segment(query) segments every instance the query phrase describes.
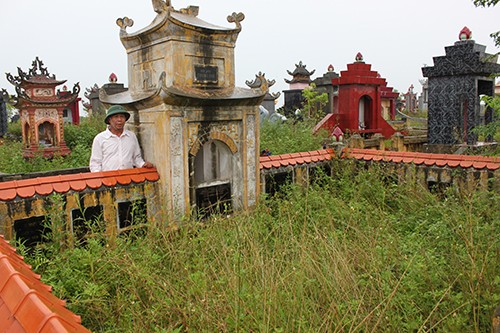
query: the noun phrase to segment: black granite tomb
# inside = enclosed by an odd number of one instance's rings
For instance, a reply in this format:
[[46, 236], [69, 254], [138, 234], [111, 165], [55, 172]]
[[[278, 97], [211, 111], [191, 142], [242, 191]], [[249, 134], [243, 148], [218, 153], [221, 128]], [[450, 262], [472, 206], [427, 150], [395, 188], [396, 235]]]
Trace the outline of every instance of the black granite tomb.
[[423, 76], [428, 78], [428, 144], [461, 144], [476, 145], [478, 137], [472, 129], [482, 124], [486, 124], [492, 121], [492, 110], [487, 108], [483, 116], [481, 113], [480, 102], [481, 95], [493, 96], [494, 92], [494, 82], [493, 73], [500, 73], [500, 66], [497, 62], [497, 57], [484, 52], [486, 47], [469, 39], [458, 41], [452, 46], [445, 47], [445, 56], [434, 57], [434, 66], [422, 68]]

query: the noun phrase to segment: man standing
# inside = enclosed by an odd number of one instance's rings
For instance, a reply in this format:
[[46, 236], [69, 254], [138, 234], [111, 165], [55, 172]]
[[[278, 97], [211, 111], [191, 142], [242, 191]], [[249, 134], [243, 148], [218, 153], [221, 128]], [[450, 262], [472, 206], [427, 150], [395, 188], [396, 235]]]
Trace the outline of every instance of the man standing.
[[108, 109], [105, 120], [108, 125], [106, 130], [98, 134], [94, 139], [92, 147], [92, 151], [90, 161], [90, 171], [93, 172], [134, 168], [135, 167], [141, 167], [150, 168], [155, 167], [150, 162], [146, 162], [142, 157], [138, 141], [136, 135], [132, 132], [125, 129], [125, 123], [130, 118], [130, 114], [120, 105], [114, 105]]

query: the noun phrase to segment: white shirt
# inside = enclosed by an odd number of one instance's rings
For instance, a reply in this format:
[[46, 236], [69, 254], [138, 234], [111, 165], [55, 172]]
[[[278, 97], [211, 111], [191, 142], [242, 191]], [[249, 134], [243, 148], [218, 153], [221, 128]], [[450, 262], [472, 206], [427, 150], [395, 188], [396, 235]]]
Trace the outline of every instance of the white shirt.
[[145, 163], [142, 157], [138, 141], [136, 135], [132, 132], [128, 130], [124, 130], [120, 136], [114, 135], [108, 128], [106, 130], [98, 134], [94, 139], [92, 147], [92, 151], [90, 161], [90, 171], [93, 172], [113, 170], [128, 169], [135, 167], [142, 167]]

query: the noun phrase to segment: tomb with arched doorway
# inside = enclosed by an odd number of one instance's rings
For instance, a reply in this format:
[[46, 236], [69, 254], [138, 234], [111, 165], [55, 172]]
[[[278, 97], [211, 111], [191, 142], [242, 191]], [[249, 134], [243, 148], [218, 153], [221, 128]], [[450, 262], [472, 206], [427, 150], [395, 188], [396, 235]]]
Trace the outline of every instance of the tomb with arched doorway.
[[231, 210], [246, 209], [256, 204], [259, 192], [259, 106], [268, 92], [269, 82], [260, 72], [252, 82], [247, 83], [250, 88], [235, 87], [234, 51], [244, 15], [233, 13], [227, 20], [237, 26], [229, 28], [213, 25], [198, 18], [199, 7], [191, 6], [178, 10], [174, 9], [169, 2], [155, 1], [153, 6], [158, 15], [149, 26], [131, 34], [127, 30], [134, 22], [126, 17], [117, 20], [120, 30], [120, 39], [128, 54], [129, 88], [125, 91], [110, 95], [104, 88], [99, 91], [99, 100], [106, 105], [122, 105], [132, 114], [128, 124], [129, 128], [136, 132], [146, 159], [154, 163], [160, 175], [161, 186], [159, 195], [166, 213], [176, 219], [193, 213], [202, 216]]
[[332, 85], [338, 86], [338, 107], [334, 109], [332, 113], [327, 114], [323, 120], [319, 122], [315, 128], [315, 132], [321, 128], [327, 129], [330, 133], [337, 126], [341, 129], [343, 133], [358, 133], [365, 137], [370, 137], [375, 134], [380, 134], [386, 138], [391, 137], [395, 132], [394, 128], [384, 119], [382, 111], [382, 102], [386, 99], [389, 103], [389, 115], [394, 115], [394, 95], [391, 88], [387, 86], [386, 80], [379, 75], [378, 72], [372, 70], [370, 64], [366, 64], [361, 53], [357, 53], [355, 62], [347, 65], [347, 70], [341, 71], [340, 76], [332, 79]]

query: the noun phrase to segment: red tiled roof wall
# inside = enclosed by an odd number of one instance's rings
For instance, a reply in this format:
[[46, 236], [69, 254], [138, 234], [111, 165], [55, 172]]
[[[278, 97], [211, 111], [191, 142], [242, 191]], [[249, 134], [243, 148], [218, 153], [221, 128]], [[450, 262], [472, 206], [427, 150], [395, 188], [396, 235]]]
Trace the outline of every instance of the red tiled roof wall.
[[342, 158], [350, 158], [367, 161], [381, 161], [397, 163], [412, 163], [418, 165], [445, 167], [445, 166], [453, 168], [458, 167], [465, 168], [486, 169], [493, 171], [500, 168], [500, 158], [498, 157], [479, 156], [467, 155], [441, 154], [437, 154], [410, 152], [399, 152], [365, 149], [345, 148], [342, 153]]
[[27, 333], [72, 332], [77, 333], [82, 332], [89, 333], [91, 332], [81, 325], [81, 318], [66, 308], [64, 301], [51, 294], [51, 287], [42, 283], [39, 276], [32, 271], [30, 266], [25, 263], [22, 257], [17, 254], [15, 249], [0, 234], [0, 326], [1, 332], [18, 333]]
[[260, 156], [260, 169], [268, 169], [299, 165], [325, 161], [331, 160], [335, 153], [333, 149], [323, 149], [325, 150], [320, 150], [287, 154], [278, 155], [270, 156]]
[[116, 185], [128, 185], [131, 183], [141, 183], [145, 181], [156, 182], [159, 178], [159, 174], [155, 168], [134, 168], [136, 169], [118, 170], [90, 173], [71, 174], [10, 181], [4, 182], [0, 182], [0, 201], [7, 201], [15, 199], [16, 197], [27, 198], [37, 195], [45, 196], [54, 193], [65, 193], [71, 190], [78, 191], [82, 191], [86, 189], [97, 189], [103, 186], [108, 187], [112, 187]]

